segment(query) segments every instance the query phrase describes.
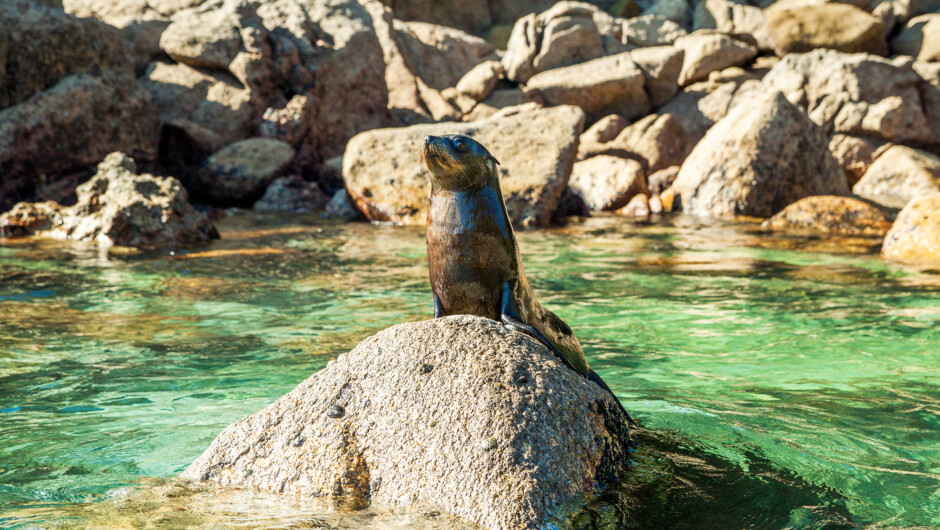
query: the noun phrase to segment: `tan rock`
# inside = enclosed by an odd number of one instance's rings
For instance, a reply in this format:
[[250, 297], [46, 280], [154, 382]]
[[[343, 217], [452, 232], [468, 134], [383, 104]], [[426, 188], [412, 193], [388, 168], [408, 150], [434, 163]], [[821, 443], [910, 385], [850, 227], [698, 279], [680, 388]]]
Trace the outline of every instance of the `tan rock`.
[[817, 50], [804, 54], [790, 54], [773, 67], [761, 82], [768, 89], [782, 91], [789, 100], [802, 106], [814, 122], [822, 126], [827, 133], [841, 133], [856, 136], [869, 136], [899, 143], [930, 144], [937, 140], [925, 115], [918, 87], [922, 80], [913, 69], [910, 61], [891, 61], [865, 54], [847, 54], [829, 50]]
[[897, 145], [890, 148], [878, 157], [852, 189], [854, 194], [891, 208], [902, 208], [913, 199], [928, 194], [940, 192], [940, 158], [923, 151], [904, 146]]
[[156, 158], [159, 135], [159, 122], [153, 98], [131, 75], [109, 71], [100, 75], [76, 74], [65, 78], [49, 89], [34, 95], [26, 101], [0, 111], [0, 209], [8, 208], [17, 201], [26, 198], [39, 182], [84, 168], [91, 168], [113, 150], [120, 149], [148, 161]]
[[711, 72], [734, 66], [745, 64], [755, 57], [758, 52], [755, 47], [733, 39], [723, 34], [706, 30], [701, 30], [677, 39], [675, 46], [684, 51], [683, 65], [678, 81], [680, 86], [686, 86], [696, 81], [706, 79]]
[[647, 183], [651, 194], [654, 196], [661, 194], [672, 185], [678, 175], [680, 166], [673, 166], [651, 173], [647, 178]]
[[940, 13], [931, 13], [912, 18], [898, 34], [891, 40], [891, 50], [896, 55], [908, 55], [914, 57], [918, 61], [931, 61], [936, 62], [940, 61]]
[[349, 195], [370, 220], [410, 224], [425, 224], [430, 182], [419, 166], [418, 154], [424, 136], [456, 133], [471, 134], [499, 160], [501, 186], [511, 219], [518, 226], [540, 225], [548, 222], [567, 183], [576, 154], [578, 138], [583, 129], [583, 112], [574, 107], [563, 106], [554, 108], [526, 111], [503, 117], [498, 116], [477, 122], [456, 124], [433, 124], [369, 131], [356, 136], [349, 143], [343, 159], [343, 175]]
[[615, 148], [621, 148], [642, 158], [645, 162], [645, 170], [650, 174], [669, 167], [681, 165], [690, 148], [687, 144], [684, 131], [680, 123], [670, 114], [657, 115], [652, 114], [627, 127], [613, 140], [606, 145]]
[[459, 80], [479, 64], [491, 61], [500, 61], [493, 45], [483, 39], [453, 28], [419, 22], [404, 22], [396, 20], [393, 25], [395, 32], [395, 40], [404, 55], [413, 73], [419, 77], [430, 87], [436, 90], [440, 90], [457, 85]]
[[769, 217], [801, 198], [814, 195], [846, 195], [848, 191], [844, 176], [828, 149], [824, 133], [780, 93], [769, 93], [747, 105], [739, 105], [712, 127], [683, 163], [673, 187], [681, 197], [683, 211], [703, 217], [728, 217], [740, 215], [759, 217]]
[[218, 237], [217, 231], [205, 214], [197, 211], [189, 204], [187, 192], [177, 179], [170, 177], [157, 177], [147, 174], [137, 175], [134, 160], [121, 153], [111, 153], [98, 166], [98, 173], [76, 189], [78, 200], [75, 206], [64, 207], [52, 202], [36, 204], [20, 203], [12, 211], [0, 216], [0, 235], [17, 236], [29, 233], [41, 237], [76, 240], [93, 241], [106, 245], [145, 247], [170, 246], [203, 242]]
[[485, 528], [540, 528], [566, 518], [579, 504], [579, 497], [609, 476], [620, 476], [629, 460], [627, 422], [608, 393], [559, 363], [549, 351], [524, 334], [508, 331], [503, 325], [484, 318], [461, 315], [395, 326], [367, 339], [265, 409], [226, 428], [197, 460], [180, 475], [182, 479], [331, 500], [356, 500], [396, 507], [430, 504]]
[[525, 104], [534, 104], [526, 99], [523, 89], [513, 88], [511, 89], [498, 89], [493, 91], [481, 102], [473, 107], [471, 111], [463, 117], [463, 121], [477, 121], [489, 118], [504, 109], [516, 107]]
[[913, 199], [902, 210], [885, 238], [882, 248], [882, 256], [887, 259], [904, 262], [934, 265], [940, 264], [940, 194], [934, 194]]
[[635, 50], [631, 52], [631, 58], [638, 67], [642, 70], [645, 81], [644, 85], [652, 106], [656, 108], [665, 103], [675, 95], [679, 89], [679, 80], [682, 69], [684, 53], [682, 49], [671, 46], [654, 46]]
[[498, 81], [504, 70], [502, 64], [498, 61], [486, 61], [473, 68], [459, 80], [455, 87], [459, 93], [470, 97], [477, 101], [483, 101], [493, 89]]
[[639, 194], [634, 196], [627, 205], [615, 211], [619, 215], [626, 217], [647, 218], [651, 215], [651, 208], [650, 201], [647, 195], [643, 194]]
[[648, 194], [643, 168], [638, 161], [606, 155], [601, 155], [575, 163], [568, 185], [571, 190], [584, 201], [587, 206], [594, 210], [615, 210], [624, 206], [637, 194]]
[[604, 144], [614, 139], [623, 129], [629, 125], [629, 121], [617, 114], [611, 114], [599, 120], [584, 132], [580, 137], [578, 149], [578, 159], [582, 160], [594, 155], [595, 152], [603, 151], [605, 149]]
[[810, 196], [802, 199], [788, 206], [762, 224], [761, 228], [777, 231], [830, 233], [843, 235], [882, 236], [891, 228], [891, 220], [885, 212], [860, 200], [848, 197], [830, 196]]
[[772, 48], [765, 28], [766, 18], [763, 10], [758, 7], [725, 0], [705, 0], [697, 4], [693, 16], [693, 29], [697, 31], [701, 29], [713, 29], [730, 35], [747, 36], [753, 39], [761, 50], [768, 50]]
[[709, 81], [703, 81], [687, 86], [667, 103], [658, 109], [659, 113], [672, 115], [682, 125], [689, 146], [697, 144], [710, 128], [719, 120], [726, 115], [739, 85], [737, 82], [717, 83]]
[[220, 6], [209, 4], [180, 12], [163, 32], [160, 38], [160, 47], [174, 60], [196, 68], [204, 68], [226, 71], [242, 48], [241, 28], [247, 11], [252, 11], [251, 16], [257, 16], [248, 4], [240, 0], [227, 0]]
[[844, 170], [849, 188], [853, 187], [864, 174], [874, 161], [887, 147], [884, 143], [865, 138], [836, 134], [830, 139], [829, 148], [838, 163]]
[[880, 19], [854, 6], [840, 3], [825, 3], [816, 5], [782, 6], [775, 6], [765, 10], [767, 31], [775, 53], [781, 57], [791, 53], [805, 53], [821, 47], [849, 53], [864, 52], [883, 56], [887, 54], [884, 25]]
[[629, 53], [622, 53], [575, 65], [543, 72], [530, 78], [525, 88], [526, 94], [532, 97], [540, 97], [547, 105], [574, 105], [583, 109], [588, 116], [590, 122], [612, 113], [616, 113], [628, 118], [646, 114], [650, 109], [649, 99], [644, 89], [644, 75], [631, 58]]

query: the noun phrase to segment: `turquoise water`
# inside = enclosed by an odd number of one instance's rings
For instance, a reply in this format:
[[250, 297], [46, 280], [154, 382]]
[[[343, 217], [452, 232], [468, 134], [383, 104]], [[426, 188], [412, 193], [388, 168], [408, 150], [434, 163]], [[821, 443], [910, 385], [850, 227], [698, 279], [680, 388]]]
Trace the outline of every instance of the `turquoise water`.
[[[565, 227], [519, 234], [526, 268], [540, 299], [568, 322], [584, 344], [590, 361], [644, 427], [629, 482], [589, 500], [588, 509], [569, 523], [577, 527], [637, 527], [756, 528], [940, 527], [940, 275], [905, 269], [879, 260], [876, 240], [774, 237], [746, 223], [708, 223], [680, 217], [645, 224], [600, 216]], [[191, 491], [167, 481], [201, 453], [224, 426], [265, 406], [370, 334], [396, 323], [430, 318], [431, 309], [422, 229], [329, 222], [309, 217], [264, 217], [242, 214], [220, 221], [223, 239], [208, 246], [167, 252], [103, 252], [94, 247], [19, 240], [0, 245], [0, 525], [95, 526], [105, 522], [130, 526], [230, 525], [234, 526], [449, 527], [453, 524], [435, 513], [343, 510], [248, 492]]]

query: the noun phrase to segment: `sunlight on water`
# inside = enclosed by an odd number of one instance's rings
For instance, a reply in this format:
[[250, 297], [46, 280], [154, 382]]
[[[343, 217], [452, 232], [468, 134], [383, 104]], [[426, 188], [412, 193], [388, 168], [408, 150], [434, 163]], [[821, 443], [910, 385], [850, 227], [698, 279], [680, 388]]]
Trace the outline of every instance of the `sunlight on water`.
[[[601, 493], [571, 525], [615, 527], [622, 514], [639, 526], [752, 527], [940, 526], [940, 277], [884, 263], [876, 256], [877, 240], [770, 237], [747, 224], [676, 219], [650, 224], [600, 217], [566, 227], [519, 234], [527, 271], [540, 298], [575, 328], [592, 364], [644, 426], [633, 475], [621, 490]], [[93, 526], [104, 519], [139, 524], [230, 524], [235, 526], [450, 527], [454, 523], [433, 512], [350, 511], [247, 493], [207, 494], [161, 481], [186, 467], [226, 425], [260, 409], [367, 336], [392, 324], [429, 318], [431, 311], [423, 233], [420, 229], [242, 215], [222, 221], [223, 238], [210, 246], [167, 252], [102, 252], [96, 248], [40, 242], [14, 242], [0, 247], [0, 525]]]

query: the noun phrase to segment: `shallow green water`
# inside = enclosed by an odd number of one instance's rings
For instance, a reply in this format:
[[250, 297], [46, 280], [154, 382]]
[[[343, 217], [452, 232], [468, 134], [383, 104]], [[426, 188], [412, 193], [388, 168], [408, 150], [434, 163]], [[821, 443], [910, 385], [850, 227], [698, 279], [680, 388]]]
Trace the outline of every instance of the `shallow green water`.
[[[622, 490], [595, 498], [573, 525], [617, 527], [624, 516], [640, 527], [797, 528], [940, 525], [940, 277], [887, 264], [871, 253], [878, 241], [772, 237], [758, 233], [751, 224], [705, 223], [681, 217], [650, 224], [600, 217], [563, 228], [519, 234], [527, 270], [541, 300], [574, 327], [592, 363], [644, 427], [632, 477]], [[436, 515], [340, 510], [254, 494], [173, 493], [160, 478], [172, 477], [202, 452], [224, 426], [265, 406], [368, 335], [395, 323], [428, 318], [432, 312], [421, 229], [244, 215], [222, 221], [223, 239], [209, 246], [168, 253], [104, 254], [94, 248], [35, 242], [0, 246], [0, 525], [95, 526], [104, 521], [125, 526], [219, 524], [236, 526], [329, 525], [339, 527], [450, 526]], [[161, 500], [126, 501], [127, 485]], [[633, 508], [623, 509], [622, 491], [637, 500]]]

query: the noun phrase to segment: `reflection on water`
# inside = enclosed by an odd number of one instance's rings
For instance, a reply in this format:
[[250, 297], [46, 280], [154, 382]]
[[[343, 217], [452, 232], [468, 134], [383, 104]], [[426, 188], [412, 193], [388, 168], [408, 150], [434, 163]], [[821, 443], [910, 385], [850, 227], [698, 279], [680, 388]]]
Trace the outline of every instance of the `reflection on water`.
[[[940, 359], [940, 276], [890, 265], [877, 258], [877, 239], [785, 237], [763, 234], [754, 224], [702, 221], [680, 217], [647, 224], [603, 216], [560, 228], [519, 234], [528, 274], [541, 299], [575, 328], [592, 364], [645, 427], [630, 480], [595, 496], [571, 524], [577, 527], [740, 527], [795, 528], [940, 525]], [[396, 323], [428, 318], [432, 312], [421, 229], [244, 215], [222, 221], [222, 239], [206, 246], [154, 253], [37, 241], [7, 242], [0, 252], [0, 525], [94, 526], [108, 520], [127, 526], [184, 525], [453, 528], [455, 522], [431, 509], [403, 512], [373, 507], [363, 512], [257, 493], [192, 489], [166, 481], [193, 460], [224, 426], [263, 407], [370, 334]]]

